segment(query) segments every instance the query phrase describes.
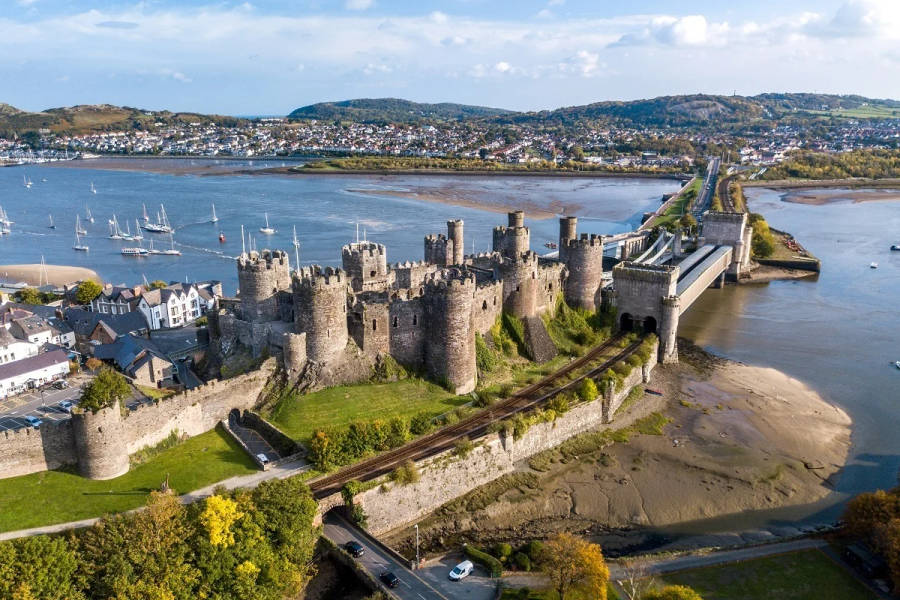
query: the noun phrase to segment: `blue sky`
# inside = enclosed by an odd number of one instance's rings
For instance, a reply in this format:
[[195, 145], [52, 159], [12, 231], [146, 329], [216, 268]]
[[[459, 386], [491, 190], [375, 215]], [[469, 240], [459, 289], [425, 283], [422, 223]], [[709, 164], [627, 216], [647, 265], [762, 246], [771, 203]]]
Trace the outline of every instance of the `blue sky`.
[[753, 2], [564, 0], [418, 0], [277, 0], [249, 2], [189, 0], [102, 1], [50, 0], [2, 0], [0, 14], [0, 100], [29, 111], [74, 104], [101, 103], [231, 114], [283, 114], [308, 103], [349, 98], [394, 96], [420, 101], [449, 101], [531, 110], [611, 100], [697, 92], [753, 94], [768, 91], [814, 91], [900, 98], [900, 0], [757, 0]]

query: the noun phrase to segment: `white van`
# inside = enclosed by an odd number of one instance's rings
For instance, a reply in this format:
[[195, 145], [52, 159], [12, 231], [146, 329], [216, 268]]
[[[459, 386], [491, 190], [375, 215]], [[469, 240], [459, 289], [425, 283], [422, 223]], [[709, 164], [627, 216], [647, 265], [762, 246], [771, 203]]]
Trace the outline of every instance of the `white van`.
[[474, 567], [473, 562], [466, 560], [454, 567], [449, 574], [449, 579], [453, 581], [458, 581], [468, 576], [472, 571]]

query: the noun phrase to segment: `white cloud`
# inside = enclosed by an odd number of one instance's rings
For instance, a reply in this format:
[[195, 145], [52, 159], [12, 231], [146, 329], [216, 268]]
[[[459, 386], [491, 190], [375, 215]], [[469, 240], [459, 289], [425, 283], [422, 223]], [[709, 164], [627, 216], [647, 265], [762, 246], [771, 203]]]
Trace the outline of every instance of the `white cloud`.
[[434, 23], [441, 24], [445, 24], [448, 20], [448, 16], [444, 13], [439, 11], [435, 11], [430, 14], [430, 18]]
[[509, 63], [504, 61], [500, 61], [494, 65], [494, 70], [500, 73], [506, 73], [511, 71], [512, 67]]
[[900, 36], [900, 3], [896, 0], [850, 0], [840, 7], [833, 18], [824, 30], [827, 34], [839, 36], [873, 36], [895, 38]]
[[360, 11], [366, 10], [370, 8], [374, 5], [374, 0], [345, 0], [345, 7], [347, 10]]

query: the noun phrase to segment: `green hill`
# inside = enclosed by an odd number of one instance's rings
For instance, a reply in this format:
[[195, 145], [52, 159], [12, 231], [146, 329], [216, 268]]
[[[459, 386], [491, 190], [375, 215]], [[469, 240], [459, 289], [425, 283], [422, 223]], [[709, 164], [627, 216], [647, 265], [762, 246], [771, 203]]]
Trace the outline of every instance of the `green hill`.
[[512, 114], [512, 111], [501, 109], [450, 103], [427, 104], [392, 98], [360, 99], [321, 103], [305, 106], [292, 111], [287, 117], [295, 119], [342, 120], [369, 123], [416, 123], [466, 120]]

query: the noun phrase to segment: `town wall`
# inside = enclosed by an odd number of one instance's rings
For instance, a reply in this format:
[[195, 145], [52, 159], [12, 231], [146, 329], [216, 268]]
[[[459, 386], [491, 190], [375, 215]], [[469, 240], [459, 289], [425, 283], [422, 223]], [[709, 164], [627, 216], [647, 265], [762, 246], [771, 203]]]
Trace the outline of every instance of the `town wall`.
[[59, 423], [44, 423], [40, 429], [27, 428], [16, 430], [8, 430], [0, 433], [0, 479], [53, 469], [77, 462], [73, 433], [70, 419]]

